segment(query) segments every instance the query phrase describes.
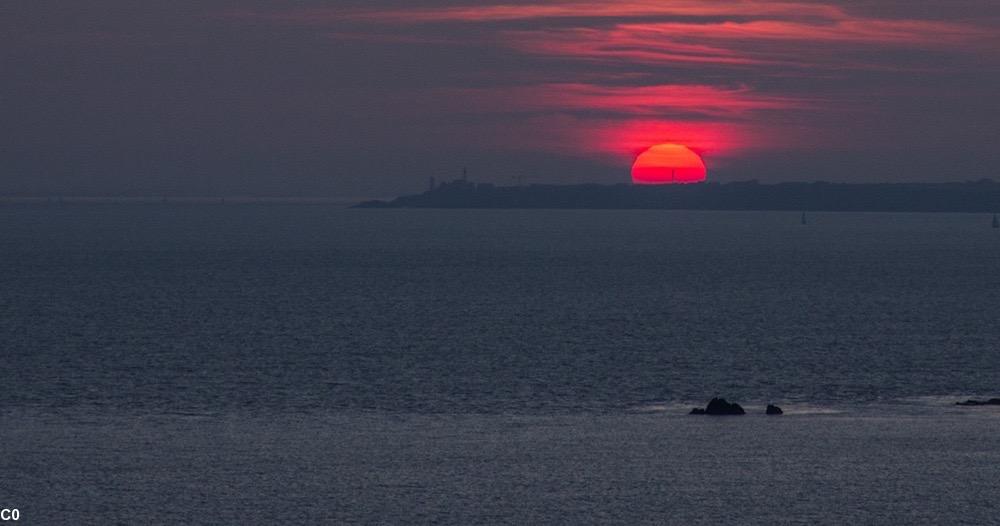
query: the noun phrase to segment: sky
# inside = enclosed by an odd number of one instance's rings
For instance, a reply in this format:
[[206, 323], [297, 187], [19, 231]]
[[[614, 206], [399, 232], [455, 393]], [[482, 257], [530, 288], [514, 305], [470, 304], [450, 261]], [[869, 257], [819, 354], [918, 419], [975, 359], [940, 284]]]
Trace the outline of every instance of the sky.
[[442, 0], [414, 1], [150, 0], [10, 0], [0, 10], [0, 196], [164, 196], [385, 197], [422, 190], [431, 176], [448, 181], [467, 168], [471, 180], [496, 183], [627, 183], [631, 163], [645, 148], [662, 143], [686, 144], [704, 157], [711, 181], [833, 181], [856, 182], [960, 181], [1000, 176], [1000, 3], [993, 0], [658, 0], [509, 2]]

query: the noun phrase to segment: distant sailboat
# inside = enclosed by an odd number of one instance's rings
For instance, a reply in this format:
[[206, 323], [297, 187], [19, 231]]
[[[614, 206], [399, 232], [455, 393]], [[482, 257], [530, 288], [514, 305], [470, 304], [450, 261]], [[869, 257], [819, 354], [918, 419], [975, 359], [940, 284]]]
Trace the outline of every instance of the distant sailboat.
[[992, 223], [992, 227], [995, 229], [1000, 229], [1000, 217], [996, 214], [993, 215]]
[[806, 213], [804, 212], [802, 212], [801, 217], [801, 224], [803, 225], [807, 225], [807, 220]]

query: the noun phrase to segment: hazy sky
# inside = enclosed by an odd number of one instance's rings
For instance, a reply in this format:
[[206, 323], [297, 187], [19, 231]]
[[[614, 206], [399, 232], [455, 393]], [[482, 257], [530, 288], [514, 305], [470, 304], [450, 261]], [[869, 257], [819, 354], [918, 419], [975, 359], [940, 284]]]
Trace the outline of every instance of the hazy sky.
[[543, 2], [263, 1], [7, 0], [0, 7], [0, 195], [238, 195], [380, 197], [424, 188], [428, 177], [451, 178], [467, 165], [472, 179], [502, 183], [524, 176], [530, 182], [625, 182], [632, 158], [644, 148], [662, 142], [685, 143], [704, 155], [711, 180], [946, 181], [1000, 176], [1000, 3], [995, 0], [776, 1], [768, 0], [576, 0]]

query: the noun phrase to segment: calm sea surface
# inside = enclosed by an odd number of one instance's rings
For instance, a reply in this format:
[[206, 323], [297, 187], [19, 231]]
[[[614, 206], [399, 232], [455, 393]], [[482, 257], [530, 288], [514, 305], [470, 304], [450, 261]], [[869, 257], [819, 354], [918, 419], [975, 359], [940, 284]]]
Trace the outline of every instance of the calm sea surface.
[[[1000, 521], [1000, 408], [957, 408], [954, 401], [1000, 396], [1000, 235], [984, 216], [935, 214], [812, 214], [804, 227], [797, 213], [624, 211], [481, 211], [347, 210], [323, 205], [6, 205], [0, 211], [0, 506], [20, 509], [22, 523], [359, 524], [775, 524], [982, 524]], [[738, 418], [687, 417], [686, 412], [717, 394], [742, 403], [751, 414]], [[762, 416], [769, 401], [786, 409], [783, 417]]]

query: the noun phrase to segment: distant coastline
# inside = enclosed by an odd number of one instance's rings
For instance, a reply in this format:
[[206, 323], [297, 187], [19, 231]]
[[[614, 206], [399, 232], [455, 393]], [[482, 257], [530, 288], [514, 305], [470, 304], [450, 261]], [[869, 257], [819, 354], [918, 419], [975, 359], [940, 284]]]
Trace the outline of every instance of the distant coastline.
[[484, 209], [628, 209], [810, 211], [901, 212], [947, 212], [1000, 213], [1000, 184], [991, 180], [953, 183], [903, 183], [857, 184], [825, 182], [762, 184], [756, 182], [710, 183], [679, 185], [645, 186], [624, 184], [610, 185], [585, 184], [565, 185], [499, 186], [459, 180], [434, 186], [421, 194], [403, 196], [387, 201], [365, 201], [355, 206], [359, 208], [461, 208]]
[[241, 196], [237, 195], [224, 197], [214, 196], [195, 197], [189, 196], [65, 196], [43, 197], [21, 196], [0, 196], [0, 205], [158, 205], [162, 204], [177, 205], [215, 205], [226, 204], [241, 205], [246, 204], [307, 205], [333, 205], [351, 207], [358, 204], [360, 198], [302, 197], [263, 197]]

